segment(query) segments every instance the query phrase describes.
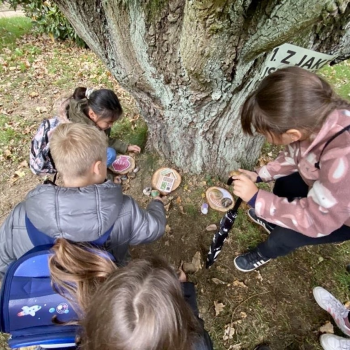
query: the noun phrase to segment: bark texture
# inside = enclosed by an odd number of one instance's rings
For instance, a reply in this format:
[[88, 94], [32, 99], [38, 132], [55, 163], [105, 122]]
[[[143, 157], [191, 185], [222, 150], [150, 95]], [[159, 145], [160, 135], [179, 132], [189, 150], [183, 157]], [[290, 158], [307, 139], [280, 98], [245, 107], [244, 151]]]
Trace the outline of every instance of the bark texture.
[[242, 135], [239, 117], [239, 109], [247, 95], [256, 87], [265, 57], [273, 48], [286, 42], [328, 54], [338, 54], [338, 61], [350, 58], [350, 0], [152, 0], [55, 0], [76, 30], [79, 35], [102, 60], [114, 76], [135, 98], [148, 125], [151, 142], [159, 153], [186, 171], [225, 174], [233, 168], [255, 164], [262, 142], [260, 137], [251, 138]]

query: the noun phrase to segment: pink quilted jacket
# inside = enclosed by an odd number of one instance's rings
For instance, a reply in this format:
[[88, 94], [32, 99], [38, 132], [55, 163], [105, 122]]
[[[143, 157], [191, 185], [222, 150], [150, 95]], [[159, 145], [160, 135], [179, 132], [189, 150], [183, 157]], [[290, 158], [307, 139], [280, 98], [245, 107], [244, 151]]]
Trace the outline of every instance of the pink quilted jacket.
[[255, 204], [256, 215], [279, 226], [289, 228], [311, 237], [321, 237], [330, 234], [343, 225], [350, 226], [350, 133], [346, 131], [330, 142], [324, 150], [320, 162], [320, 169], [315, 168], [315, 163], [319, 160], [321, 152], [328, 140], [336, 133], [350, 124], [350, 111], [344, 110], [335, 110], [329, 115], [318, 134], [312, 136], [307, 140], [295, 142], [287, 146], [285, 150], [279, 154], [276, 159], [259, 169], [258, 173], [262, 180], [266, 182], [297, 172], [299, 173], [309, 187], [307, 198], [296, 199], [292, 202], [288, 202], [286, 198], [281, 198], [267, 191], [259, 190]]

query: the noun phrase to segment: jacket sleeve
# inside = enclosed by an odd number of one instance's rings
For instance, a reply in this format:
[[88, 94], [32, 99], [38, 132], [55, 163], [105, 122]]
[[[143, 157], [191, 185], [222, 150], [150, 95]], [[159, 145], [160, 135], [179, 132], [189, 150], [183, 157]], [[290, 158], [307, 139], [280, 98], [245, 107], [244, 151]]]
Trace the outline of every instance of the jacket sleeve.
[[127, 153], [127, 150], [129, 145], [121, 140], [108, 137], [108, 143], [109, 147], [111, 147], [116, 150], [117, 154], [123, 154]]
[[267, 182], [278, 179], [278, 178], [289, 175], [297, 171], [298, 171], [297, 165], [295, 161], [295, 157], [297, 152], [299, 152], [299, 142], [295, 142], [287, 146], [284, 151], [281, 151], [275, 160], [270, 162], [266, 165], [260, 168], [257, 172], [261, 179], [265, 182]]
[[279, 226], [291, 229], [311, 237], [320, 237], [331, 234], [334, 231], [342, 226], [350, 217], [350, 188], [349, 184], [350, 180], [350, 147], [345, 147], [344, 139], [339, 138], [339, 140], [335, 141], [333, 147], [324, 152], [321, 159], [320, 170], [315, 169], [315, 172], [319, 171], [317, 179], [310, 189], [306, 198], [297, 199], [291, 202], [284, 198], [278, 197], [271, 193], [265, 191], [259, 190], [255, 205], [256, 214], [266, 220]]
[[213, 345], [210, 337], [208, 333], [204, 328], [204, 324], [203, 320], [199, 318], [199, 313], [197, 304], [195, 287], [193, 283], [189, 282], [181, 282], [184, 298], [192, 310], [195, 316], [198, 320], [201, 326], [202, 330], [202, 334], [200, 334], [193, 347], [193, 350], [213, 350]]
[[131, 236], [130, 245], [137, 245], [143, 243], [147, 243], [152, 242], [162, 237], [165, 231], [166, 221], [165, 211], [164, 206], [162, 202], [158, 200], [154, 200], [147, 206], [146, 210], [141, 209], [136, 202], [132, 198], [132, 209], [133, 211], [131, 217], [133, 221], [132, 226], [132, 232]]
[[15, 255], [14, 248], [14, 227], [15, 223], [18, 219], [19, 211], [21, 210], [22, 204], [20, 203], [14, 208], [0, 228], [0, 277], [2, 279], [8, 267], [13, 261], [17, 260]]

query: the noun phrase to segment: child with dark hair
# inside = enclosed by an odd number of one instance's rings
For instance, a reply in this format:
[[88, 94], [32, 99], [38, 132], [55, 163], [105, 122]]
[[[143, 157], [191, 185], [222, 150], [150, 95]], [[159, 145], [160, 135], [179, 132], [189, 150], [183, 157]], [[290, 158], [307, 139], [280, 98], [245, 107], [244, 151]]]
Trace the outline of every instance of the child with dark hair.
[[186, 280], [184, 273], [179, 278], [175, 270], [164, 259], [154, 258], [131, 261], [126, 267], [115, 269], [108, 259], [98, 258], [94, 264], [96, 252], [88, 251], [81, 246], [74, 245], [63, 239], [58, 239], [53, 249], [53, 254], [49, 262], [52, 280], [54, 288], [65, 297], [69, 298], [73, 303], [78, 302], [81, 318], [78, 323], [82, 325], [81, 343], [78, 349], [87, 350], [162, 350], [166, 349], [187, 350], [213, 350], [212, 344], [208, 333], [204, 330], [203, 323], [198, 314], [194, 285]]
[[77, 87], [69, 101], [68, 105], [66, 105], [66, 109], [68, 117], [71, 122], [94, 125], [107, 134], [110, 147], [114, 148], [118, 153], [135, 152], [139, 153], [141, 149], [136, 145], [129, 145], [119, 140], [110, 138], [110, 133], [112, 125], [122, 116], [123, 111], [118, 98], [112, 90], [106, 89], [102, 89], [96, 90], [83, 87]]
[[135, 152], [138, 153], [142, 150], [138, 145], [129, 145], [121, 140], [115, 139], [110, 137], [111, 129], [112, 125], [122, 116], [123, 111], [118, 98], [112, 90], [104, 89], [95, 90], [90, 88], [81, 87], [77, 87], [74, 91], [73, 95], [66, 101], [64, 102], [63, 107], [68, 118], [72, 122], [93, 125], [105, 132], [108, 138], [107, 161], [107, 166], [110, 166], [116, 158], [117, 153]]
[[[252, 206], [248, 213], [251, 219], [263, 227], [270, 234], [267, 240], [249, 252], [235, 258], [234, 262], [237, 269], [244, 272], [252, 271], [270, 260], [287, 254], [302, 246], [340, 242], [350, 240], [350, 133], [350, 104], [336, 95], [328, 83], [315, 74], [297, 67], [290, 67], [277, 71], [265, 78], [257, 89], [246, 99], [241, 112], [241, 121], [244, 132], [252, 135], [255, 131], [265, 136], [269, 143], [287, 146], [276, 159], [259, 169], [257, 173], [241, 169], [242, 174], [235, 176], [233, 193]], [[273, 193], [258, 189], [254, 182], [262, 181], [266, 182], [276, 180]]]

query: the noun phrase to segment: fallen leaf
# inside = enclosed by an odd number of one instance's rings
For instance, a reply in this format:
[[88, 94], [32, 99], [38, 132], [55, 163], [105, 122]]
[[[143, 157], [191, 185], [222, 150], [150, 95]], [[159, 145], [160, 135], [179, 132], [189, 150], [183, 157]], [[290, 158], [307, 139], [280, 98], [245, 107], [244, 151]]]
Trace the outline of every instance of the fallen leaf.
[[10, 158], [12, 155], [11, 151], [9, 149], [5, 149], [4, 152], [4, 154], [6, 158]]
[[28, 163], [27, 160], [22, 161], [19, 165], [18, 168], [27, 168], [28, 167]]
[[228, 350], [241, 350], [241, 343], [238, 344], [232, 345], [231, 345]]
[[322, 333], [329, 333], [334, 334], [334, 328], [331, 322], [327, 321], [324, 325], [319, 328], [319, 331]]
[[40, 95], [36, 92], [32, 92], [28, 95], [32, 98], [39, 96]]
[[166, 212], [168, 212], [170, 208], [171, 202], [170, 202], [166, 205], [164, 205], [164, 210], [165, 208]]
[[216, 301], [214, 301], [215, 315], [216, 316], [217, 316], [224, 310], [225, 306], [223, 303], [220, 303]]
[[242, 319], [246, 318], [247, 316], [248, 315], [244, 312], [240, 312], [240, 315]]
[[216, 231], [217, 229], [217, 225], [215, 224], [211, 224], [210, 226], [209, 224], [206, 228], [206, 231]]
[[195, 273], [197, 270], [195, 266], [191, 263], [184, 262], [183, 264], [183, 268], [184, 272], [189, 273]]
[[39, 113], [46, 113], [47, 112], [47, 108], [45, 107], [36, 107], [36, 111]]
[[195, 267], [197, 271], [201, 269], [202, 268], [202, 264], [201, 253], [198, 251], [197, 251], [194, 256], [192, 260], [192, 263]]
[[255, 278], [262, 282], [263, 280], [262, 276], [261, 275], [260, 271], [255, 271], [257, 270], [253, 271], [256, 273], [256, 277]]
[[249, 288], [244, 284], [246, 283], [236, 280], [232, 283], [233, 286], [238, 287], [245, 288]]
[[167, 234], [169, 234], [171, 231], [171, 227], [168, 225], [166, 225], [165, 232]]
[[180, 213], [185, 215], [184, 209], [182, 205], [179, 205]]
[[222, 284], [226, 285], [224, 284], [228, 284], [227, 283], [217, 278], [212, 278], [212, 281], [217, 285]]
[[233, 338], [233, 336], [235, 333], [235, 328], [231, 327], [231, 324], [227, 324], [226, 326], [225, 324], [225, 327], [223, 339], [225, 341]]
[[14, 174], [21, 178], [25, 176], [25, 172], [23, 171], [17, 170], [19, 171], [15, 171]]

